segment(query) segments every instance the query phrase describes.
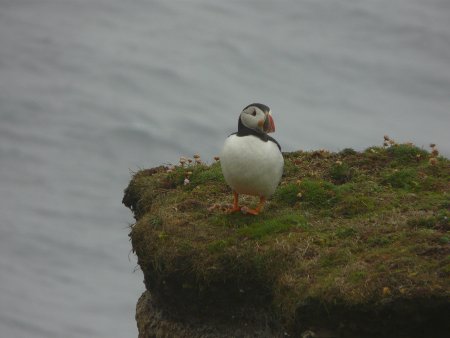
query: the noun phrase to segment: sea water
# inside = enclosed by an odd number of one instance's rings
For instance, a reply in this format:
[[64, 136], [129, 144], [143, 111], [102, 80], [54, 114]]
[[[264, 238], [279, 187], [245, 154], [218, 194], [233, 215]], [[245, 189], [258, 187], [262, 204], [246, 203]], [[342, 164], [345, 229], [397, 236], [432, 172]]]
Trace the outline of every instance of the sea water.
[[335, 151], [350, 147], [360, 150], [372, 145], [381, 145], [385, 133], [399, 142], [412, 142], [426, 149], [432, 141], [446, 157], [450, 152], [450, 0], [286, 0], [278, 1], [256, 0], [211, 1], [205, 0], [133, 0], [0, 0], [0, 337], [136, 337], [137, 331], [134, 316], [135, 304], [144, 286], [128, 237], [132, 214], [120, 204], [123, 192], [133, 171], [166, 163], [176, 163], [179, 157], [199, 153], [207, 163], [218, 153], [226, 136], [235, 131], [240, 110], [249, 103], [261, 102], [271, 106], [276, 126], [275, 136], [285, 151], [326, 148]]

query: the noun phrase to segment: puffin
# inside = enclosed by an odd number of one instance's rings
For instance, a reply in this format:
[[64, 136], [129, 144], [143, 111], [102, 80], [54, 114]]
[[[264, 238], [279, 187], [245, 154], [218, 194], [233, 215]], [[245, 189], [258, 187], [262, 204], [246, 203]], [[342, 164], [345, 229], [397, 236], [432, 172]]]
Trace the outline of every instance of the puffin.
[[[226, 182], [232, 189], [234, 198], [233, 207], [227, 211], [230, 213], [241, 211], [253, 215], [258, 215], [262, 210], [266, 201], [275, 191], [281, 179], [283, 173], [284, 161], [279, 143], [268, 134], [275, 131], [275, 125], [270, 108], [264, 104], [258, 103], [252, 103], [244, 108], [239, 116], [238, 125], [238, 131], [228, 136], [225, 141], [220, 156], [220, 161], [222, 172]], [[255, 209], [251, 209], [239, 206], [239, 194], [258, 196], [261, 199]]]

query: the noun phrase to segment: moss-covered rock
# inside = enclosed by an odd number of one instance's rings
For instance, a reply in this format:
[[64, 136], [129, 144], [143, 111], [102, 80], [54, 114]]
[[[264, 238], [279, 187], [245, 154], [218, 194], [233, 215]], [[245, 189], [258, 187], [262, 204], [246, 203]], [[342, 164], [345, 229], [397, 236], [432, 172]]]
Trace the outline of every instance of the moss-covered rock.
[[[125, 192], [123, 203], [133, 211], [136, 219], [130, 234], [134, 251], [144, 275], [147, 291], [138, 304], [137, 320], [141, 337], [184, 336], [188, 337], [263, 336], [300, 336], [312, 330], [316, 337], [439, 337], [450, 331], [447, 318], [450, 311], [450, 238], [449, 231], [450, 183], [450, 161], [441, 157], [428, 161], [432, 155], [411, 145], [395, 145], [388, 147], [373, 147], [361, 152], [348, 149], [337, 154], [324, 151], [285, 153], [286, 169], [276, 193], [259, 216], [228, 214], [224, 211], [232, 201], [231, 191], [224, 182], [219, 164], [185, 164], [173, 167], [162, 167], [136, 172]], [[243, 196], [242, 204], [257, 204], [257, 198]]]

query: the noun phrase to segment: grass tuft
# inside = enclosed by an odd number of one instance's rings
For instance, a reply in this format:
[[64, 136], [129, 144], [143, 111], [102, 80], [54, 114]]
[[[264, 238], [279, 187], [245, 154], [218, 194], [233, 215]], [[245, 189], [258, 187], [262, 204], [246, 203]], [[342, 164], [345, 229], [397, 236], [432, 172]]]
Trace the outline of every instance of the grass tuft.
[[348, 164], [344, 163], [336, 163], [331, 166], [331, 167], [329, 171], [329, 174], [331, 178], [335, 184], [342, 184], [347, 182], [350, 181], [353, 175], [353, 171]]
[[291, 206], [295, 205], [299, 200], [300, 187], [299, 185], [294, 183], [290, 183], [282, 186], [278, 188], [274, 196], [274, 200], [283, 204]]
[[335, 205], [337, 201], [337, 190], [335, 185], [330, 182], [323, 180], [318, 180], [306, 179], [300, 183], [300, 191], [302, 194], [302, 201], [305, 205], [316, 208], [323, 208], [330, 207]]
[[267, 236], [284, 232], [298, 228], [306, 228], [307, 224], [306, 219], [300, 215], [291, 214], [289, 215], [284, 215], [278, 218], [265, 220], [261, 222], [257, 222], [245, 227], [238, 230], [238, 234], [244, 237], [248, 237], [252, 239], [260, 239]]
[[406, 168], [404, 169], [397, 170], [388, 173], [384, 175], [382, 182], [384, 184], [392, 186], [393, 188], [409, 190], [418, 190], [420, 186], [417, 170], [410, 168]]
[[374, 200], [370, 197], [360, 193], [354, 194], [347, 194], [340, 198], [339, 202], [336, 208], [337, 213], [345, 217], [353, 217], [357, 215], [367, 213], [375, 210], [375, 204]]
[[409, 144], [396, 144], [386, 149], [387, 153], [390, 157], [394, 159], [396, 164], [414, 164], [428, 157], [428, 152], [417, 147]]
[[344, 156], [344, 157], [347, 156], [356, 155], [357, 153], [354, 149], [350, 148], [346, 148], [342, 150], [337, 154]]

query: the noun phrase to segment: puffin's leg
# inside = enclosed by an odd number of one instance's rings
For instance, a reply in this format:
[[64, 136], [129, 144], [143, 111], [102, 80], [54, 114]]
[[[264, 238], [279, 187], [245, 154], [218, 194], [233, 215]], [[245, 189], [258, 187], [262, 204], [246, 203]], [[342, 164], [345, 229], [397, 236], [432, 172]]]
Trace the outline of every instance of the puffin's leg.
[[266, 198], [263, 196], [261, 196], [260, 199], [260, 201], [255, 209], [246, 209], [245, 212], [254, 215], [258, 215], [260, 211], [262, 211], [263, 208], [266, 201]]
[[238, 204], [238, 198], [239, 196], [237, 192], [235, 191], [233, 191], [234, 199], [233, 203], [233, 207], [227, 211], [230, 213], [233, 213], [241, 210], [241, 209]]

